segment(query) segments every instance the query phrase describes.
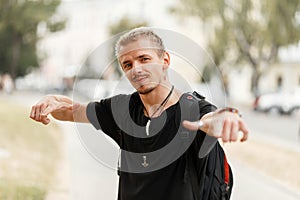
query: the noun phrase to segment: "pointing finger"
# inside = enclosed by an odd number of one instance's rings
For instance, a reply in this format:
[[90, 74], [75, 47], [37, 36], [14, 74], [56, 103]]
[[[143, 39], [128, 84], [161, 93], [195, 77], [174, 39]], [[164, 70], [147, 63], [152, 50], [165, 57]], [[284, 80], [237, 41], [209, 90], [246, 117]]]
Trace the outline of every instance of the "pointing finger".
[[41, 115], [46, 108], [47, 108], [47, 105], [44, 103], [43, 102], [40, 106], [40, 114], [39, 118], [40, 122], [42, 119], [42, 115]]
[[226, 120], [224, 120], [223, 128], [222, 133], [222, 141], [224, 142], [228, 142], [230, 137], [231, 126], [231, 122]]
[[35, 109], [35, 115], [34, 120], [39, 122], [40, 120], [40, 112], [41, 108], [40, 105], [37, 105]]
[[33, 119], [35, 118], [35, 108], [36, 110], [35, 106], [32, 106], [30, 114], [30, 118]]
[[241, 138], [241, 142], [243, 142], [247, 140], [248, 139], [248, 135], [249, 133], [248, 129], [243, 121], [241, 121], [239, 122], [240, 126], [239, 130], [243, 132], [243, 137]]
[[230, 141], [237, 141], [238, 137], [238, 135], [239, 127], [237, 122], [233, 122], [232, 125], [231, 130]]

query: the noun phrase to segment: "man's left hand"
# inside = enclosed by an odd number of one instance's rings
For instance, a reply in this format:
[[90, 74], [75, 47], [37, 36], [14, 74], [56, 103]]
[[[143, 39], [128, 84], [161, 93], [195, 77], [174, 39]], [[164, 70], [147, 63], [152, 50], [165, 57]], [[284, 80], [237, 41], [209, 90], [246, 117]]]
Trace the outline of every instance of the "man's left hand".
[[243, 134], [240, 140], [242, 142], [247, 140], [249, 131], [245, 123], [240, 116], [236, 113], [230, 112], [228, 111], [220, 112], [220, 110], [216, 110], [215, 112], [208, 113], [205, 115], [198, 121], [193, 122], [189, 121], [183, 121], [183, 126], [188, 129], [191, 130], [201, 130], [208, 134], [209, 135], [217, 138], [221, 138], [223, 142], [234, 142], [238, 140], [239, 138], [239, 133]]

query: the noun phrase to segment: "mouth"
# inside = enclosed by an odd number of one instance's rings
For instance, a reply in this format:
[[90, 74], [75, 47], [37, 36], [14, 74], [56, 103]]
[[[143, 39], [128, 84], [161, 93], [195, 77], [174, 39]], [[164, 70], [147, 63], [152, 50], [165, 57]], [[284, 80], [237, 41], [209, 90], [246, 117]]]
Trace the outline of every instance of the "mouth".
[[134, 76], [132, 80], [134, 83], [138, 83], [138, 84], [143, 82], [149, 77], [145, 75], [140, 75], [138, 76]]

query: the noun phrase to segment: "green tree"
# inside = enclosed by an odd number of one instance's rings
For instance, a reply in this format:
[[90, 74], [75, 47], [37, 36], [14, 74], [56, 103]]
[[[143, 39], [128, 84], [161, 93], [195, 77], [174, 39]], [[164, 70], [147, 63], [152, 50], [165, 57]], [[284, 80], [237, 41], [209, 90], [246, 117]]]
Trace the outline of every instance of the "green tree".
[[0, 0], [0, 73], [9, 73], [14, 80], [18, 76], [25, 75], [29, 67], [38, 67], [39, 59], [36, 50], [36, 44], [42, 36], [38, 34], [38, 27], [44, 26], [45, 32], [55, 32], [64, 28], [65, 24], [65, 20], [57, 17], [55, 14], [56, 10], [60, 3], [60, 0]]
[[271, 64], [277, 61], [278, 55], [278, 50], [282, 47], [298, 43], [300, 36], [300, 21], [299, 17], [300, 9], [300, 0], [266, 0], [262, 1], [250, 0], [212, 0], [208, 1], [190, 0], [180, 0], [180, 4], [171, 8], [171, 11], [184, 17], [189, 16], [197, 16], [203, 23], [211, 25], [214, 34], [210, 39], [208, 47], [216, 64], [219, 66], [229, 61], [233, 64], [245, 62], [249, 63], [253, 70], [251, 85], [252, 92], [256, 93], [258, 90], [258, 84], [261, 76]]

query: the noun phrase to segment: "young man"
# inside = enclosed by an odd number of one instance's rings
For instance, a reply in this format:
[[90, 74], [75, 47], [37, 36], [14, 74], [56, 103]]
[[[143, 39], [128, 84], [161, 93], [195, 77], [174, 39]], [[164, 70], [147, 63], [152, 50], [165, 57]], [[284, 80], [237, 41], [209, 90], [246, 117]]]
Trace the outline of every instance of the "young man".
[[[123, 35], [116, 44], [116, 54], [120, 65], [136, 92], [130, 95], [119, 95], [96, 102], [92, 102], [87, 105], [76, 103], [64, 96], [54, 95], [46, 96], [33, 106], [30, 115], [33, 120], [47, 125], [50, 121], [47, 115], [51, 114], [57, 120], [91, 123], [95, 128], [100, 129], [117, 143], [123, 151], [121, 157], [120, 166], [119, 193], [118, 199], [123, 200], [171, 200], [175, 199], [186, 200], [194, 200], [196, 191], [192, 187], [191, 178], [186, 175], [186, 156], [192, 156], [194, 161], [194, 167], [200, 171], [203, 170], [206, 157], [199, 158], [198, 152], [203, 147], [207, 137], [221, 138], [225, 142], [237, 141], [239, 132], [243, 132], [241, 142], [248, 139], [248, 131], [243, 121], [234, 109], [229, 108], [216, 110], [215, 106], [203, 100], [197, 102], [196, 119], [182, 117], [193, 111], [184, 111], [181, 102], [181, 98], [194, 98], [191, 96], [187, 96], [181, 91], [175, 88], [169, 81], [167, 72], [170, 64], [170, 57], [164, 46], [160, 37], [148, 28], [137, 28]], [[172, 141], [185, 129], [196, 132], [196, 135], [186, 148], [180, 149], [180, 144]], [[215, 143], [211, 143], [206, 149], [207, 153]]]

